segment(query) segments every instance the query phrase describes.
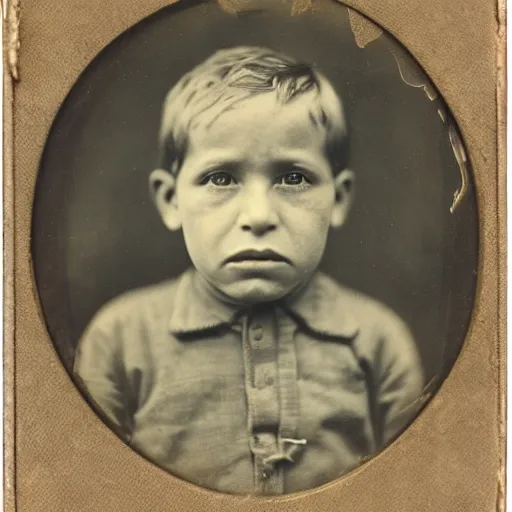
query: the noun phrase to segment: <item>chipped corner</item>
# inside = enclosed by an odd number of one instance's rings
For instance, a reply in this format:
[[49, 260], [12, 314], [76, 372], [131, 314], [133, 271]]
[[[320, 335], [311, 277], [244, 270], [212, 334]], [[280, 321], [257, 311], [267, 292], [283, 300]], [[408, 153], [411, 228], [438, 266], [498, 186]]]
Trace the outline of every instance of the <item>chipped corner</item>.
[[[380, 38], [384, 40], [396, 63], [402, 81], [409, 86], [422, 89], [429, 100], [433, 102], [440, 98], [436, 88], [419, 65], [407, 51], [403, 49], [388, 37], [379, 26], [355, 10], [347, 7], [350, 25], [357, 47], [364, 49], [372, 42]], [[453, 214], [467, 193], [469, 185], [468, 159], [461, 136], [453, 120], [449, 114], [443, 102], [438, 101], [437, 112], [443, 124], [447, 125], [449, 138], [459, 169], [461, 177], [461, 185], [454, 193], [453, 200], [449, 211]]]
[[367, 18], [358, 12], [349, 7], [347, 7], [350, 25], [356, 43], [359, 48], [365, 48], [367, 45], [376, 40], [382, 35], [383, 31], [382, 29]]
[[247, 13], [253, 11], [268, 9], [277, 10], [275, 9], [288, 11], [293, 16], [303, 14], [313, 9], [313, 0], [291, 0], [283, 2], [277, 2], [274, 0], [217, 0], [219, 7], [227, 13], [235, 15]]

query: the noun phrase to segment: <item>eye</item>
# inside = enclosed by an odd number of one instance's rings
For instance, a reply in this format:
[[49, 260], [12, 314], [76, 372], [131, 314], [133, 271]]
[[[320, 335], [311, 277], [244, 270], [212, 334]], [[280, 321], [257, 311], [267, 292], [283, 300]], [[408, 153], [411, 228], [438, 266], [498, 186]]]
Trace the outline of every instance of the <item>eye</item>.
[[280, 177], [278, 181], [279, 184], [292, 186], [295, 185], [301, 185], [305, 183], [309, 183], [306, 177], [302, 173], [298, 172], [289, 172]]
[[216, 172], [209, 175], [202, 179], [201, 184], [204, 185], [210, 183], [215, 186], [220, 187], [226, 187], [232, 185], [236, 183], [235, 179], [229, 174], [225, 172]]

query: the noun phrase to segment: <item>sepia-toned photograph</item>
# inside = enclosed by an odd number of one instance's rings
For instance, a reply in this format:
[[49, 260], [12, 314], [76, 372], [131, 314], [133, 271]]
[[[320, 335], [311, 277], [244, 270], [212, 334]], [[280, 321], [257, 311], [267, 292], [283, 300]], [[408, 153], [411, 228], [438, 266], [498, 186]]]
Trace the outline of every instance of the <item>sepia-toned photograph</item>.
[[470, 164], [455, 118], [422, 67], [397, 40], [362, 15], [337, 2], [321, 0], [313, 10], [295, 11], [288, 2], [235, 13], [213, 1], [189, 2], [164, 8], [119, 36], [87, 66], [57, 113], [41, 159], [33, 212], [32, 253], [37, 291], [46, 325], [59, 358], [94, 413], [135, 452], [174, 476], [200, 487], [224, 493], [268, 496], [311, 490], [345, 476], [392, 444], [428, 404], [450, 373], [461, 350], [472, 313], [478, 265], [477, 209]]

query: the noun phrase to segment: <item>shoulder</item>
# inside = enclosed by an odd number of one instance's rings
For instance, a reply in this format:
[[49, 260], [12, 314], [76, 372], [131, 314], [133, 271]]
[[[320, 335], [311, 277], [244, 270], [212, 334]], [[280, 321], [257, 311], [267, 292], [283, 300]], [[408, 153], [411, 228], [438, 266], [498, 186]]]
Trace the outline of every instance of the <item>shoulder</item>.
[[398, 379], [413, 397], [421, 392], [423, 380], [423, 370], [417, 346], [410, 330], [402, 318], [389, 307], [378, 300], [334, 282], [332, 279], [323, 276], [332, 301], [332, 317], [337, 321], [342, 318], [348, 318], [354, 330], [351, 345], [358, 360], [367, 362], [380, 378], [393, 380]]
[[324, 290], [323, 299], [329, 305], [331, 320], [334, 324], [344, 321], [345, 325], [349, 325], [354, 334], [354, 342], [359, 349], [364, 352], [372, 352], [379, 349], [386, 348], [396, 351], [415, 346], [411, 332], [409, 328], [401, 317], [387, 305], [380, 301], [363, 293], [342, 285], [324, 274], [318, 276], [321, 290]]
[[175, 279], [170, 279], [151, 285], [139, 288], [125, 292], [109, 301], [100, 308], [94, 316], [89, 325], [88, 330], [94, 327], [110, 330], [124, 326], [133, 326], [143, 321], [153, 321], [165, 316], [169, 317], [172, 311], [175, 297], [182, 276]]
[[334, 320], [343, 313], [343, 316], [349, 316], [352, 322], [357, 323], [359, 329], [381, 329], [385, 330], [392, 329], [406, 329], [406, 325], [399, 315], [388, 306], [379, 300], [341, 284], [325, 274], [319, 274], [317, 277], [319, 287], [322, 291], [322, 300], [327, 302], [331, 308], [331, 314]]
[[163, 331], [172, 311], [176, 291], [182, 276], [178, 279], [168, 280], [152, 285], [132, 290], [124, 293], [109, 301], [99, 309], [87, 325], [78, 342], [75, 355], [75, 368], [87, 368], [92, 359], [97, 366], [99, 359], [107, 360], [113, 356], [120, 361], [127, 353], [139, 352], [141, 347], [160, 339], [159, 333]]

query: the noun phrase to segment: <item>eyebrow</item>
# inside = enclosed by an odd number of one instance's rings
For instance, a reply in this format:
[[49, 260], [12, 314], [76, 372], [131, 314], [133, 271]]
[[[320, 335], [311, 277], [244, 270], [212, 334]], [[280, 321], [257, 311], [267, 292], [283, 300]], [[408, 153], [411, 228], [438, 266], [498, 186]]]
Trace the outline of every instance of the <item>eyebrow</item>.
[[[319, 167], [317, 160], [312, 160], [309, 156], [309, 151], [301, 149], [289, 149], [280, 152], [278, 151], [273, 156], [270, 163], [271, 167], [282, 168], [288, 166], [293, 166], [304, 169], [314, 171], [314, 170], [321, 171], [321, 167], [325, 167], [326, 172], [331, 173], [331, 166], [327, 155], [323, 155], [322, 161], [324, 165]], [[216, 167], [223, 167], [227, 170], [233, 170], [245, 163], [244, 155], [233, 150], [217, 149], [212, 149], [204, 152], [204, 155], [198, 155], [193, 167], [197, 170], [213, 169]]]
[[[276, 156], [273, 160], [277, 165], [292, 165], [305, 167], [311, 169], [318, 169], [318, 162], [310, 159], [309, 156], [309, 152], [305, 150], [298, 149], [288, 151]], [[330, 171], [330, 166], [328, 158], [324, 155], [323, 160], [326, 166]]]
[[219, 150], [213, 150], [207, 152], [206, 156], [200, 157], [197, 159], [194, 166], [201, 168], [210, 167], [214, 167], [220, 165], [233, 167], [240, 164], [243, 160], [242, 156], [237, 154], [233, 151]]

